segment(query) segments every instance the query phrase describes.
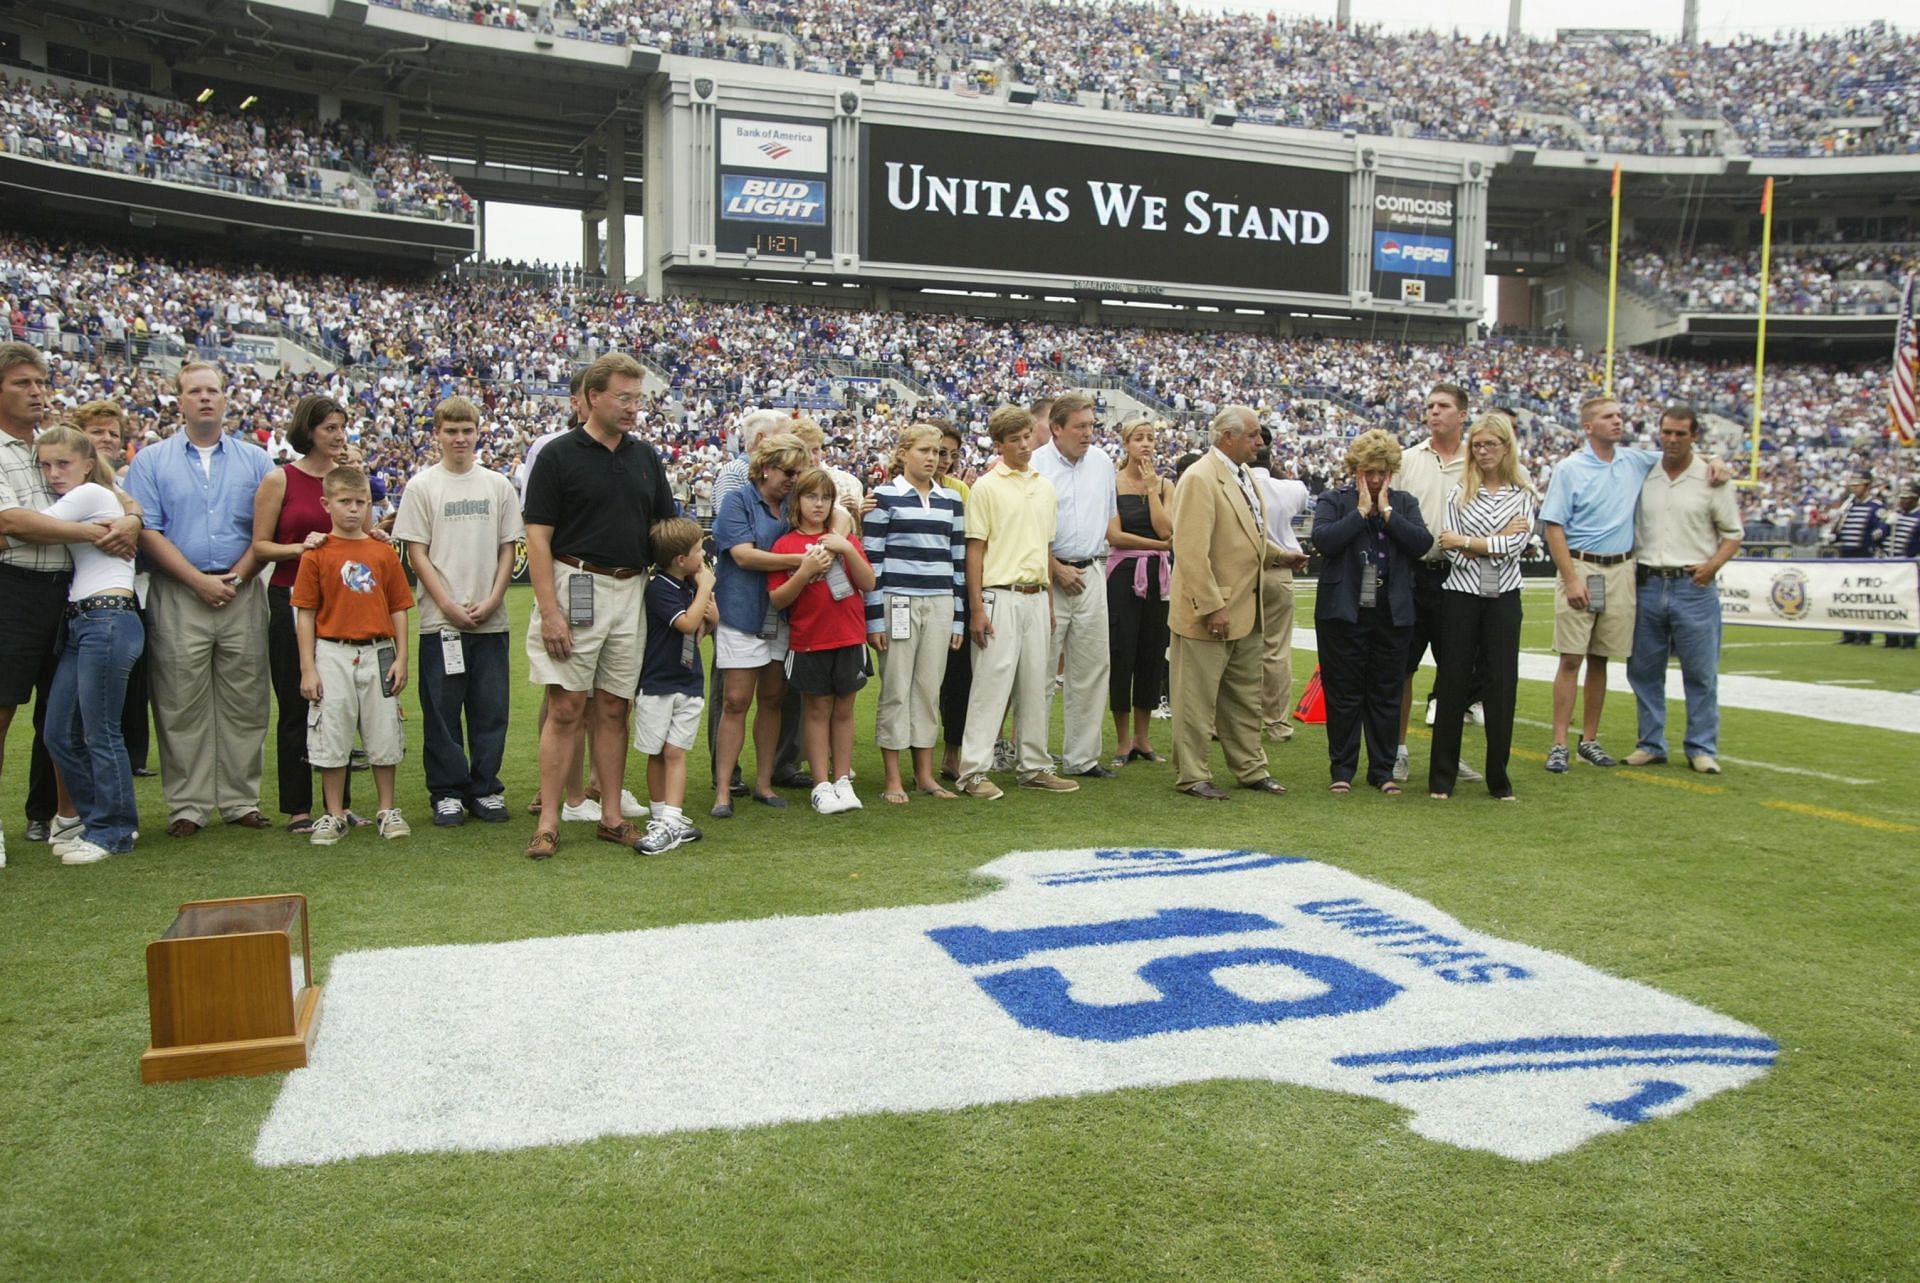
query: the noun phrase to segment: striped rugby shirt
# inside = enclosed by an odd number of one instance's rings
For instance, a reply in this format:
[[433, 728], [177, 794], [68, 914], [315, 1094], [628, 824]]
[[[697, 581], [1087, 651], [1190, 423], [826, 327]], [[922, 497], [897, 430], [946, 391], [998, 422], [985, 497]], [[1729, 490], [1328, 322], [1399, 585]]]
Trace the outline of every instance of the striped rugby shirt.
[[903, 476], [873, 490], [876, 506], [864, 519], [863, 546], [876, 576], [875, 589], [865, 594], [868, 632], [886, 631], [884, 598], [888, 592], [908, 596], [954, 596], [953, 634], [963, 634], [965, 602], [965, 532], [962, 502], [953, 491], [935, 484], [925, 498]]
[[[1532, 536], [1531, 524], [1527, 531], [1513, 535], [1497, 534], [1518, 515], [1526, 515], [1531, 523], [1537, 510], [1533, 494], [1521, 486], [1506, 486], [1494, 491], [1483, 487], [1465, 507], [1461, 506], [1463, 487], [1457, 484], [1447, 499], [1444, 529], [1473, 538], [1487, 538], [1500, 568], [1500, 592], [1517, 591], [1522, 585], [1521, 556]], [[1453, 565], [1444, 584], [1445, 589], [1480, 595], [1480, 559], [1455, 550], [1447, 552]]]

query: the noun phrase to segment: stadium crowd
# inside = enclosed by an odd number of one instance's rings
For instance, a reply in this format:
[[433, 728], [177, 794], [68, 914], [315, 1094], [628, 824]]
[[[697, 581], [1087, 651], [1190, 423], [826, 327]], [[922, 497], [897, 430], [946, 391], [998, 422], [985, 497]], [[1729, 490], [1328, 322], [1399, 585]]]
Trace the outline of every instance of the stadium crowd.
[[[474, 202], [453, 180], [407, 146], [342, 120], [238, 115], [206, 107], [98, 87], [69, 84], [65, 91], [0, 74], [0, 141], [6, 152], [78, 166], [114, 170], [272, 199], [316, 201], [352, 209], [363, 206], [357, 175], [369, 184], [366, 207], [376, 212], [459, 222], [473, 222]], [[329, 188], [324, 170], [338, 175]]]
[[[1770, 312], [1790, 314], [1888, 314], [1898, 311], [1900, 278], [1920, 268], [1920, 251], [1913, 247], [1774, 246], [1767, 300]], [[1757, 313], [1760, 294], [1761, 250], [1757, 247], [1744, 251], [1713, 245], [1697, 245], [1683, 249], [1643, 242], [1622, 244], [1622, 268], [1644, 289], [1681, 311]], [[1604, 256], [1604, 246], [1591, 251]]]
[[[397, 489], [432, 444], [422, 426], [437, 400], [460, 391], [486, 412], [479, 449], [483, 467], [511, 469], [526, 444], [546, 430], [570, 371], [606, 350], [630, 350], [656, 368], [642, 419], [689, 487], [717, 466], [739, 405], [802, 405], [832, 422], [835, 462], [870, 476], [903, 420], [947, 416], [967, 428], [970, 467], [984, 454], [977, 440], [994, 405], [1034, 400], [1063, 385], [1108, 386], [1116, 404], [1185, 424], [1241, 402], [1288, 426], [1280, 447], [1303, 475], [1331, 475], [1346, 439], [1370, 425], [1400, 431], [1417, 418], [1420, 387], [1445, 376], [1518, 410], [1529, 467], [1544, 463], [1576, 441], [1577, 404], [1602, 381], [1594, 352], [1495, 339], [1454, 346], [1077, 324], [628, 296], [599, 284], [520, 273], [413, 280], [357, 277], [176, 258], [101, 245], [0, 236], [0, 286], [11, 336], [56, 353], [59, 394], [75, 403], [110, 394], [126, 404], [143, 438], [170, 433], [177, 413], [152, 364], [194, 353], [216, 356], [234, 373], [233, 409], [245, 431], [272, 434], [301, 395], [322, 391], [353, 408], [351, 430], [381, 482]], [[1839, 502], [1852, 467], [1884, 468], [1892, 458], [1883, 433], [1886, 375], [1877, 365], [1853, 369], [1780, 362], [1768, 368], [1760, 489], [1751, 510], [1776, 519], [1808, 521]], [[1637, 426], [1670, 402], [1694, 404], [1744, 425], [1750, 416], [1751, 368], [1682, 361], [1630, 351], [1616, 354], [1615, 388]], [[234, 341], [287, 334], [337, 368], [325, 373], [248, 362]]]
[[[1623, 34], [1579, 40], [1477, 37], [1434, 31], [1399, 33], [1265, 13], [1216, 13], [1148, 3], [922, 3], [917, 0], [873, 0], [833, 5], [771, 0], [555, 0], [537, 7], [533, 22], [577, 38], [651, 44], [677, 54], [859, 77], [871, 66], [881, 78], [974, 91], [1002, 74], [1034, 85], [1046, 100], [1124, 111], [1197, 116], [1208, 102], [1233, 101], [1246, 119], [1290, 127], [1627, 153], [1828, 155], [1855, 152], [1902, 154], [1920, 150], [1920, 41], [1883, 26], [1826, 34], [1791, 33], [1698, 46]], [[457, 21], [506, 26], [505, 6], [451, 5], [444, 0], [381, 0]]]

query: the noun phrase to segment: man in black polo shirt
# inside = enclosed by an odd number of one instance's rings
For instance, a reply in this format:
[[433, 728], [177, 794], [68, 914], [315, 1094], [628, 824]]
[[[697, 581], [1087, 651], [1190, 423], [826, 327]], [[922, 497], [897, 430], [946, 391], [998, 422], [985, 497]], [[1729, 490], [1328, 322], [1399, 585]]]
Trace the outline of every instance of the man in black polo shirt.
[[596, 773], [603, 783], [598, 838], [632, 847], [642, 839], [638, 828], [622, 816], [619, 782], [625, 777], [627, 704], [637, 686], [645, 633], [643, 593], [651, 557], [648, 528], [676, 511], [664, 465], [653, 447], [630, 435], [642, 395], [642, 368], [626, 354], [611, 353], [593, 362], [581, 380], [586, 422], [542, 449], [529, 476], [524, 508], [529, 576], [537, 597], [526, 640], [531, 680], [547, 687], [548, 715], [540, 736], [541, 811], [526, 856], [542, 860], [556, 853], [570, 748], [592, 693], [596, 714], [589, 722]]

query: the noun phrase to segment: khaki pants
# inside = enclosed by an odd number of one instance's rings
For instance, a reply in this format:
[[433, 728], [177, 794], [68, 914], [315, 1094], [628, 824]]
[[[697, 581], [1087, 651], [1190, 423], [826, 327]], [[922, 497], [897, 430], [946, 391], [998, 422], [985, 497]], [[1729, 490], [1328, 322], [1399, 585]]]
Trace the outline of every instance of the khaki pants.
[[215, 811], [229, 822], [258, 809], [264, 744], [272, 703], [267, 654], [267, 604], [265, 584], [260, 578], [243, 585], [227, 607], [208, 607], [192, 589], [167, 575], [154, 574], [150, 587], [148, 648], [156, 733], [170, 822], [183, 819], [204, 826]]
[[[954, 604], [953, 595], [884, 595], [881, 628], [889, 637], [887, 648], [880, 656], [882, 687], [876, 718], [875, 746], [895, 751], [934, 747], [939, 735], [938, 699], [951, 646]], [[892, 609], [895, 600], [908, 602], [911, 636], [905, 639], [891, 637]]]
[[[1103, 732], [1109, 699], [1111, 657], [1104, 561], [1097, 561], [1083, 571], [1084, 590], [1073, 596], [1051, 586], [1055, 623], [1049, 650], [1048, 674], [1059, 672], [1063, 655], [1065, 687], [1062, 764], [1065, 774], [1076, 775], [1100, 763]], [[1053, 685], [1050, 679], [1047, 685], [1047, 713], [1050, 724]]]
[[1262, 711], [1263, 733], [1266, 738], [1281, 741], [1289, 740], [1293, 735], [1291, 698], [1292, 675], [1292, 640], [1295, 614], [1293, 571], [1284, 567], [1264, 569], [1263, 600]]
[[986, 774], [992, 764], [994, 744], [1011, 699], [1018, 735], [1018, 775], [1022, 780], [1053, 768], [1047, 749], [1047, 692], [1051, 686], [1048, 595], [1044, 592], [1025, 594], [1004, 587], [990, 590], [995, 598], [990, 614], [994, 633], [985, 648], [973, 648], [973, 679], [959, 765], [961, 783]]
[[1194, 640], [1175, 633], [1172, 638], [1170, 681], [1176, 786], [1181, 789], [1211, 779], [1210, 735], [1217, 734], [1233, 777], [1241, 784], [1255, 783], [1268, 775], [1267, 759], [1260, 737], [1260, 711], [1256, 702], [1265, 637], [1258, 631], [1235, 641]]

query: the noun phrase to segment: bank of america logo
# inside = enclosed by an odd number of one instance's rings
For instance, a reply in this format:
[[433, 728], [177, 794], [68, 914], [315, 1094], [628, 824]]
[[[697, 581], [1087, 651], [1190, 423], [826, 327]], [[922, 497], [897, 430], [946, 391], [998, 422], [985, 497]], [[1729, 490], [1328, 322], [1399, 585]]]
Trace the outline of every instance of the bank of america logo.
[[792, 149], [781, 143], [769, 141], [760, 145], [758, 150], [773, 160], [781, 160], [790, 155]]

